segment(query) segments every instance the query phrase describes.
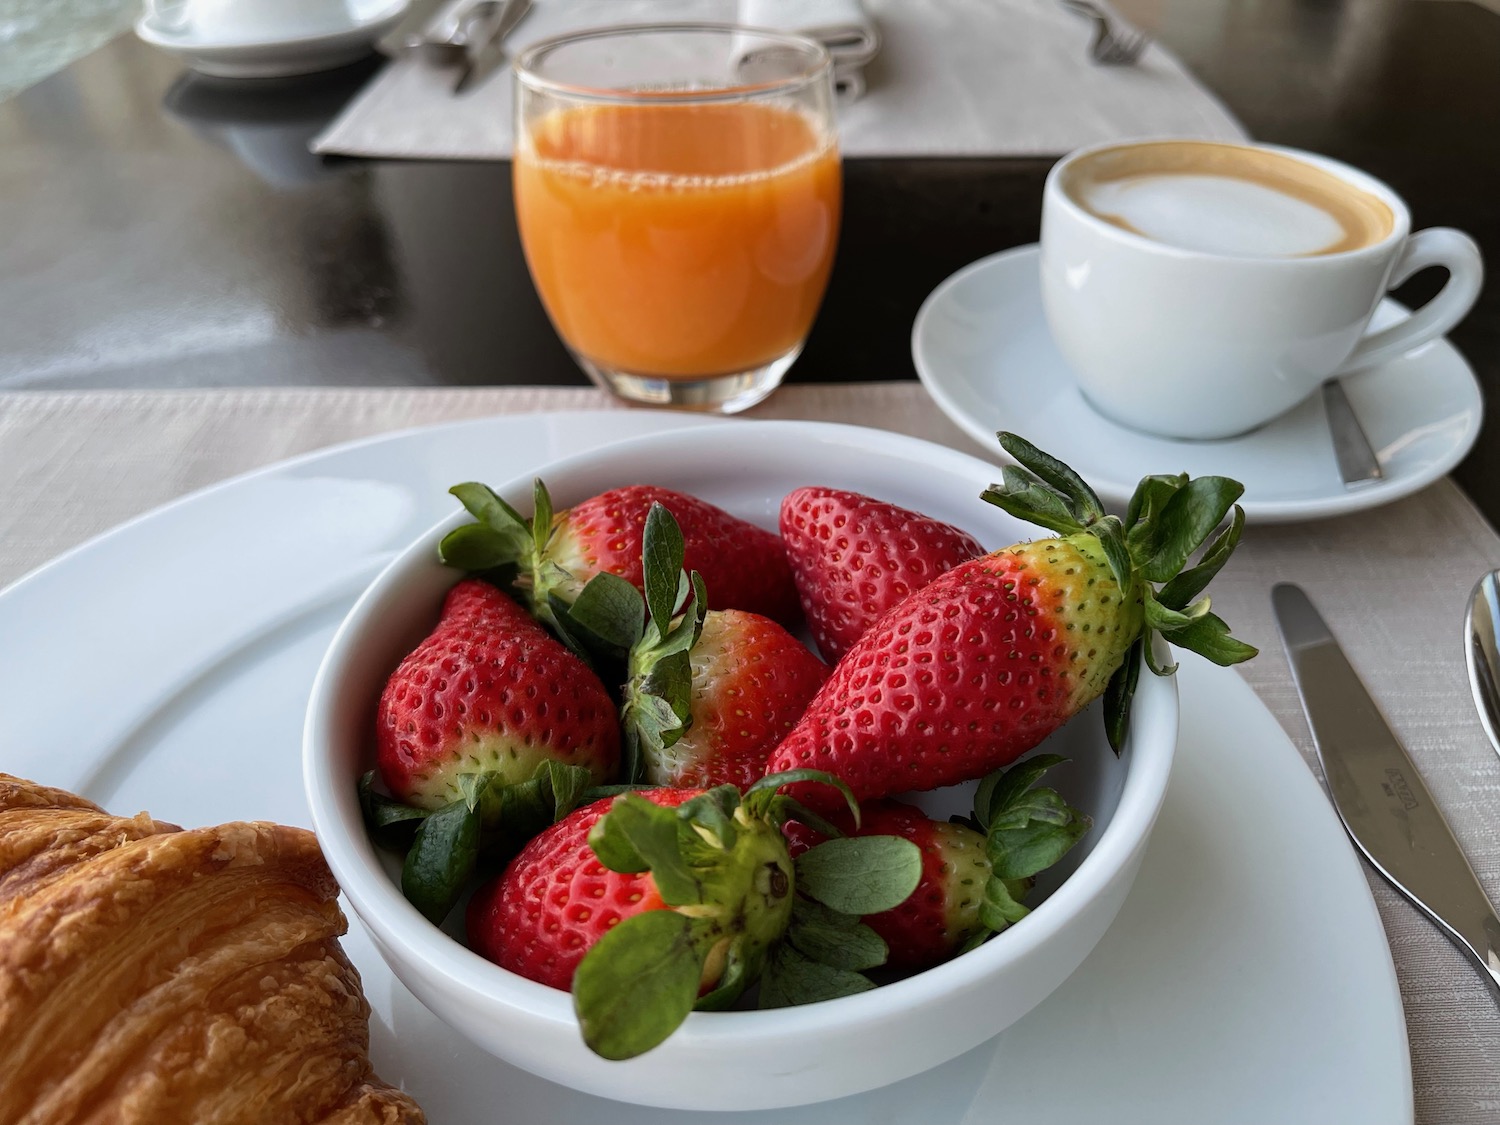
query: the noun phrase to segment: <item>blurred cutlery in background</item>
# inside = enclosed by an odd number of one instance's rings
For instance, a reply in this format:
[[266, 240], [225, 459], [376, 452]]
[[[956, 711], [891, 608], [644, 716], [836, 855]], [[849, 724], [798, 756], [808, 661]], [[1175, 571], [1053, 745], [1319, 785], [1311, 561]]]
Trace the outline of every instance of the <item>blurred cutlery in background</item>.
[[[453, 86], [453, 94], [461, 94], [482, 84], [506, 59], [505, 38], [530, 10], [531, 0], [479, 0], [470, 11], [477, 13], [461, 25], [463, 59], [460, 72]], [[493, 9], [480, 13], [476, 10], [488, 6]]]
[[1131, 26], [1119, 16], [1091, 0], [1062, 0], [1064, 6], [1093, 22], [1094, 36], [1089, 47], [1090, 60], [1099, 65], [1133, 65], [1150, 44], [1149, 36]]

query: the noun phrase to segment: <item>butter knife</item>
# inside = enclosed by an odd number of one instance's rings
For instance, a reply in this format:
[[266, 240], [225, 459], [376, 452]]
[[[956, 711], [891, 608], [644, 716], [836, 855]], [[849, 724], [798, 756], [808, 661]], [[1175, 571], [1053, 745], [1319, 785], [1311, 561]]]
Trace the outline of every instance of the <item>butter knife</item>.
[[505, 39], [510, 32], [530, 11], [530, 0], [480, 0], [480, 5], [493, 4], [494, 12], [484, 18], [483, 22], [475, 25], [471, 41], [465, 45], [465, 60], [453, 87], [453, 93], [457, 95], [478, 86], [504, 62], [506, 56]]
[[1272, 591], [1273, 606], [1293, 675], [1335, 808], [1357, 847], [1382, 876], [1426, 915], [1472, 960], [1495, 996], [1500, 1001], [1500, 920], [1413, 762], [1399, 742], [1305, 592], [1293, 584], [1278, 584]]

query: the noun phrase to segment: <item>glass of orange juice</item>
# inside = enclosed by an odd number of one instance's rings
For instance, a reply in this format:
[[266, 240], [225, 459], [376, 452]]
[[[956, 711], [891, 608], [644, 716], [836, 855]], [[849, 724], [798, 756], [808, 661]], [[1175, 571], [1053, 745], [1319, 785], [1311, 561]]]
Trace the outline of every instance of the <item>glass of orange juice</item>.
[[593, 382], [632, 402], [727, 413], [745, 409], [773, 391], [803, 346], [828, 281], [841, 213], [841, 170], [832, 116], [831, 66], [826, 49], [808, 38], [732, 26], [683, 24], [602, 28], [538, 42], [518, 59], [514, 190], [519, 229], [527, 263], [543, 304], [564, 343]]

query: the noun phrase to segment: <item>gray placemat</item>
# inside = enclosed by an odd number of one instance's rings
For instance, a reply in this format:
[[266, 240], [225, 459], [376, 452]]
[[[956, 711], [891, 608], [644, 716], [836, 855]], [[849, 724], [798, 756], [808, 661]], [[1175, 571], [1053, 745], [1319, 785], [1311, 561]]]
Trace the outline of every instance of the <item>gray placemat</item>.
[[[1460, 629], [1466, 596], [1481, 572], [1500, 565], [1500, 539], [1456, 486], [1446, 479], [1417, 495], [1375, 511], [1312, 524], [1249, 528], [1234, 563], [1214, 582], [1215, 608], [1264, 653], [1241, 671], [1312, 764], [1311, 746], [1271, 618], [1268, 593], [1275, 581], [1300, 582], [1316, 600], [1422, 770], [1492, 897], [1500, 893], [1500, 767], [1471, 709]], [[356, 390], [338, 389], [0, 394], [0, 585], [125, 519], [224, 477], [328, 444], [413, 426], [499, 413], [616, 408], [616, 403], [591, 388], [469, 390]], [[1455, 948], [1372, 874], [1372, 888], [1394, 952], [1411, 1039], [1418, 1121], [1426, 1125], [1491, 1125], [1500, 1119], [1500, 1012]], [[916, 383], [789, 386], [750, 413], [751, 417], [803, 418], [879, 426], [989, 456], [948, 422]], [[1339, 942], [1339, 933], [1309, 933], [1308, 942]]]
[[[1087, 144], [1145, 136], [1190, 136], [1223, 141], [1245, 141], [1245, 131], [1229, 112], [1166, 48], [1153, 44], [1133, 66], [1098, 67], [1087, 59], [1092, 25], [1053, 0], [864, 0], [864, 6], [880, 30], [880, 52], [864, 69], [864, 94], [837, 109], [840, 150], [849, 157], [1056, 155]], [[314, 151], [372, 157], [476, 159], [508, 159], [513, 148], [511, 75], [497, 71], [484, 85], [457, 98], [451, 95], [452, 76], [409, 56], [384, 69], [313, 144]], [[744, 9], [728, 0], [535, 0], [533, 9], [506, 42], [512, 55], [542, 38], [587, 27], [650, 20], [736, 20]]]

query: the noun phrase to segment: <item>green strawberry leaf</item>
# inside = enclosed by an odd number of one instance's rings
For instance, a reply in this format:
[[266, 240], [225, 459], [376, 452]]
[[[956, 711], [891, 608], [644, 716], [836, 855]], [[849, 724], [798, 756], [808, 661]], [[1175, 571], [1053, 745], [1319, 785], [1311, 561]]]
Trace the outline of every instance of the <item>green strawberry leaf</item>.
[[517, 536], [517, 528], [523, 541], [530, 538], [529, 522], [488, 486], [478, 482], [466, 482], [453, 486], [448, 490], [476, 520], [502, 534], [509, 536]]
[[618, 872], [631, 873], [649, 870], [664, 901], [673, 906], [696, 904], [703, 902], [703, 886], [684, 858], [682, 832], [697, 838], [691, 827], [679, 820], [675, 809], [661, 806], [633, 794], [626, 794], [616, 799], [610, 810], [591, 829], [588, 840], [603, 866]]
[[762, 1009], [786, 1007], [834, 999], [874, 989], [874, 984], [859, 973], [826, 965], [810, 960], [783, 941], [771, 952], [761, 977], [759, 1003]]
[[887, 945], [879, 935], [856, 916], [838, 912], [809, 899], [799, 897], [794, 904], [791, 924], [785, 937], [796, 949], [810, 960], [837, 968], [855, 971], [875, 968], [885, 963], [888, 955]]
[[500, 782], [498, 774], [487, 771], [461, 774], [458, 778], [458, 785], [462, 799], [470, 811], [481, 811], [487, 802], [487, 796], [492, 790], [501, 788], [504, 783]]
[[[1058, 825], [1069, 824], [1074, 818], [1076, 810], [1071, 809], [1057, 791], [1049, 788], [1037, 787], [1026, 790], [993, 818], [989, 828], [989, 835], [993, 838], [995, 834], [1022, 828], [1034, 821]], [[1006, 876], [1020, 879], [1025, 875]]]
[[1157, 600], [1163, 605], [1173, 609], [1182, 609], [1201, 593], [1227, 562], [1238, 543], [1245, 524], [1245, 513], [1239, 505], [1234, 505], [1231, 522], [1225, 529], [1206, 549], [1198, 564], [1183, 571], [1166, 583], [1156, 594]]
[[1002, 431], [996, 434], [1002, 449], [1027, 469], [1068, 499], [1073, 510], [1085, 524], [1090, 524], [1104, 515], [1104, 509], [1097, 495], [1084, 479], [1069, 466], [1016, 434]]
[[920, 881], [922, 866], [921, 852], [913, 842], [894, 836], [866, 836], [828, 840], [805, 852], [795, 860], [796, 886], [800, 892], [840, 912], [857, 915], [878, 913], [896, 907], [910, 895]]
[[486, 571], [514, 562], [513, 541], [484, 524], [471, 523], [459, 526], [445, 535], [439, 543], [439, 559], [443, 565], [471, 572]]
[[1034, 788], [995, 821], [987, 841], [987, 852], [994, 878], [1015, 880], [1028, 878], [1051, 866], [1063, 857], [1091, 827], [1091, 818], [1069, 806], [1055, 790]]
[[1131, 498], [1124, 523], [1132, 550], [1151, 535], [1161, 510], [1175, 493], [1187, 483], [1189, 477], [1185, 474], [1147, 476], [1141, 480]]
[[1065, 535], [1083, 530], [1084, 525], [1070, 500], [1025, 469], [1006, 465], [1003, 469], [1003, 483], [994, 485], [980, 494], [982, 499], [1021, 519], [1050, 529]]
[[462, 798], [428, 815], [417, 831], [402, 870], [402, 891], [406, 898], [431, 922], [439, 926], [460, 897], [464, 885], [474, 868], [479, 846], [480, 818], [476, 810]]
[[979, 908], [980, 921], [991, 931], [999, 932], [1025, 917], [1031, 911], [1013, 897], [1005, 881], [1001, 878], [991, 877], [986, 882]]
[[1148, 593], [1144, 600], [1144, 614], [1146, 623], [1149, 627], [1168, 635], [1173, 631], [1190, 625], [1194, 620], [1208, 613], [1211, 599], [1203, 598], [1181, 611], [1168, 608], [1160, 603], [1153, 594]]
[[1161, 663], [1154, 641], [1155, 634], [1149, 632], [1143, 638], [1142, 654], [1146, 665], [1153, 674], [1160, 677], [1172, 676], [1176, 672], [1178, 665], [1174, 663], [1166, 664]]
[[685, 653], [679, 652], [657, 662], [646, 675], [627, 685], [627, 700], [621, 717], [625, 723], [636, 728], [643, 745], [659, 752], [677, 742], [687, 730], [691, 713], [692, 685], [690, 657]]
[[640, 592], [629, 582], [609, 572], [600, 572], [588, 581], [566, 612], [569, 623], [586, 630], [604, 644], [616, 658], [622, 657], [641, 640], [644, 627], [645, 606]]
[[534, 477], [533, 488], [533, 515], [530, 525], [534, 550], [538, 557], [543, 555], [552, 532], [553, 508], [549, 493], [541, 479]]
[[374, 789], [376, 771], [372, 770], [365, 773], [358, 784], [358, 793], [364, 820], [368, 830], [378, 843], [390, 847], [407, 847], [421, 821], [430, 815], [429, 811], [403, 803]]
[[1138, 639], [1130, 648], [1123, 663], [1112, 676], [1106, 688], [1104, 699], [1106, 733], [1110, 746], [1117, 756], [1122, 753], [1129, 728], [1129, 716], [1143, 661], [1143, 639]]
[[683, 573], [683, 581], [692, 594], [676, 624], [671, 629], [666, 639], [653, 646], [650, 652], [651, 658], [658, 661], [669, 656], [688, 653], [700, 637], [708, 610], [706, 590], [700, 574], [695, 570], [690, 577]]
[[555, 823], [580, 806], [592, 783], [592, 774], [588, 769], [548, 759], [539, 767], [538, 773], [544, 775], [551, 798], [553, 823]]
[[695, 1011], [721, 1011], [730, 1007], [741, 997], [748, 987], [759, 979], [765, 962], [765, 948], [749, 941], [743, 933], [732, 941], [727, 952], [724, 970], [717, 986], [710, 992], [700, 996], [695, 1005]]
[[[767, 794], [774, 799], [777, 790], [793, 784], [812, 783], [827, 785], [837, 790], [843, 797], [852, 814], [854, 826], [859, 828], [860, 816], [858, 802], [849, 786], [840, 778], [825, 771], [806, 768], [799, 768], [768, 775], [756, 781], [744, 793], [747, 799], [754, 794]], [[787, 806], [778, 801], [762, 798], [756, 802], [746, 802], [752, 806], [752, 811], [763, 811], [768, 808], [786, 809]]]
[[1115, 516], [1107, 516], [1096, 521], [1090, 529], [1097, 538], [1104, 553], [1112, 574], [1123, 596], [1130, 596], [1134, 566], [1120, 522]]
[[731, 783], [713, 788], [677, 806], [677, 818], [701, 829], [700, 836], [705, 832], [711, 836], [720, 850], [727, 851], [732, 850], [739, 835], [733, 821], [733, 815], [740, 802], [739, 790]]
[[1249, 659], [1258, 654], [1258, 649], [1231, 636], [1228, 625], [1213, 613], [1205, 613], [1188, 624], [1163, 634], [1170, 643], [1202, 655], [1220, 666], [1229, 666]]
[[991, 926], [981, 923], [980, 927], [970, 934], [959, 947], [956, 955], [961, 955], [978, 948], [990, 939], [997, 931]]
[[603, 642], [594, 640], [590, 632], [578, 627], [571, 615], [570, 604], [552, 588], [548, 588], [543, 598], [544, 612], [538, 610], [533, 592], [526, 595], [523, 599], [529, 601], [539, 620], [551, 628], [561, 642], [574, 654], [592, 668], [596, 662], [596, 654], [608, 660], [613, 655], [608, 645]]
[[575, 1009], [586, 1044], [599, 1056], [616, 1061], [635, 1057], [659, 1045], [681, 1025], [696, 1003], [708, 947], [703, 924], [671, 910], [651, 910], [630, 917], [605, 933], [578, 965], [572, 988]]
[[1013, 808], [1021, 798], [1048, 770], [1070, 760], [1057, 754], [1040, 754], [1022, 760], [1007, 768], [994, 771], [982, 780], [975, 794], [974, 815], [982, 833], [988, 833], [991, 825], [1001, 813]]
[[1145, 558], [1141, 566], [1142, 577], [1151, 582], [1167, 582], [1178, 574], [1188, 559], [1208, 538], [1222, 522], [1244, 490], [1239, 482], [1223, 477], [1207, 476], [1188, 480], [1164, 505], [1153, 528], [1153, 533], [1141, 546], [1140, 555]]
[[643, 583], [650, 622], [655, 626], [657, 640], [664, 640], [668, 634], [683, 570], [684, 545], [680, 528], [669, 510], [658, 502], [653, 503], [645, 522], [643, 533]]

